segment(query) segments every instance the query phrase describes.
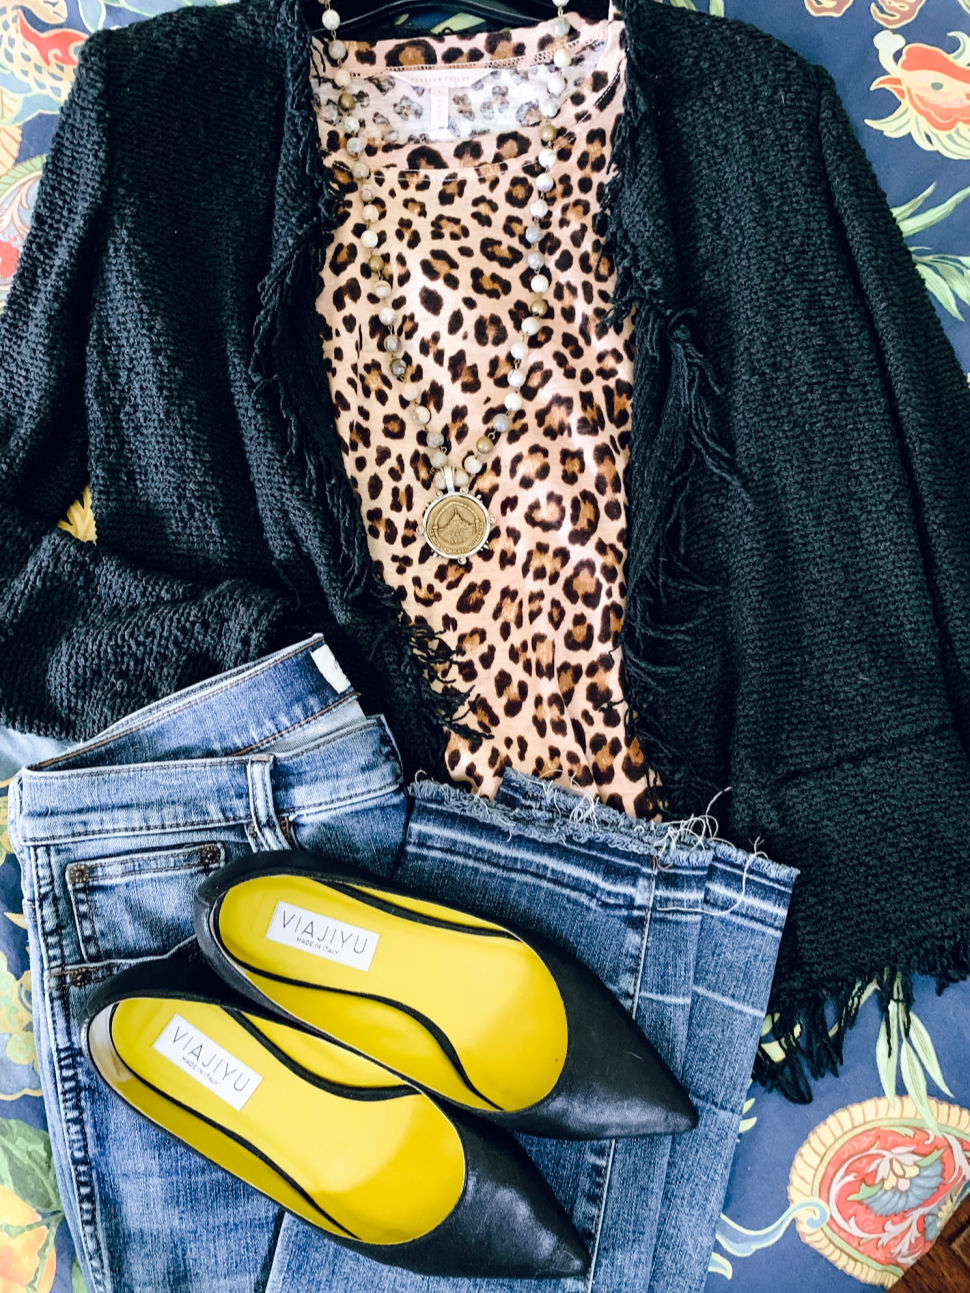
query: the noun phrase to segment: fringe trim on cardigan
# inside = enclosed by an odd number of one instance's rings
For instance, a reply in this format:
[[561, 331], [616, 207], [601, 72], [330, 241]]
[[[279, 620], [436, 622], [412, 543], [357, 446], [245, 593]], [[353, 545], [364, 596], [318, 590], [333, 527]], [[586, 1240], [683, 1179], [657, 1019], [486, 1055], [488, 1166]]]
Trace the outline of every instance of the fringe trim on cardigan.
[[812, 1101], [811, 1079], [836, 1074], [843, 1062], [843, 1046], [846, 1033], [854, 1024], [864, 1000], [874, 985], [881, 1016], [887, 1027], [887, 1036], [893, 1035], [889, 1023], [890, 1007], [898, 1009], [903, 1036], [909, 1036], [916, 974], [934, 978], [938, 995], [947, 987], [970, 977], [970, 933], [965, 933], [956, 943], [930, 948], [901, 965], [884, 968], [874, 981], [846, 983], [819, 989], [815, 997], [792, 1006], [774, 1006], [769, 1013], [772, 1037], [758, 1048], [753, 1078], [768, 1091], [777, 1090], [791, 1102], [806, 1104]]
[[[701, 809], [721, 787], [693, 769], [689, 753], [663, 732], [655, 716], [665, 689], [682, 670], [675, 651], [705, 614], [705, 599], [715, 590], [691, 571], [685, 558], [687, 498], [699, 471], [708, 470], [748, 496], [734, 469], [732, 449], [718, 440], [711, 412], [711, 399], [724, 393], [712, 366], [693, 339], [688, 322], [697, 313], [694, 308], [673, 308], [674, 251], [663, 228], [652, 230], [632, 227], [637, 213], [659, 205], [623, 198], [629, 187], [642, 183], [662, 185], [662, 160], [648, 149], [654, 134], [645, 124], [654, 110], [650, 88], [628, 63], [627, 100], [614, 134], [614, 154], [630, 158], [627, 172], [614, 171], [604, 190], [603, 209], [607, 216], [603, 250], [613, 262], [616, 286], [611, 307], [597, 324], [597, 333], [619, 325], [635, 304], [636, 366], [645, 365], [664, 394], [659, 418], [655, 416], [654, 394], [644, 381], [631, 430], [629, 470], [637, 482], [638, 507], [628, 507], [627, 613], [620, 637], [625, 669], [632, 686], [625, 727], [628, 740], [636, 736], [669, 797], [665, 802], [676, 816]], [[638, 0], [624, 4], [624, 23], [639, 44], [647, 41]], [[674, 621], [672, 602], [679, 606]]]
[[[286, 36], [284, 47], [293, 51], [285, 71], [288, 90], [283, 126], [284, 138], [298, 141], [299, 183], [290, 183], [285, 190], [287, 220], [293, 226], [278, 259], [260, 284], [260, 307], [254, 327], [250, 373], [257, 391], [276, 386], [286, 431], [285, 462], [301, 479], [312, 506], [330, 518], [339, 538], [330, 551], [337, 577], [323, 590], [337, 621], [367, 645], [368, 660], [387, 678], [387, 691], [411, 698], [400, 711], [394, 732], [409, 755], [437, 774], [443, 772], [442, 726], [465, 736], [481, 736], [480, 731], [461, 722], [460, 711], [470, 694], [449, 682], [453, 652], [422, 623], [410, 623], [391, 589], [380, 579], [370, 554], [358, 504], [340, 455], [328, 380], [321, 352], [308, 356], [302, 375], [313, 387], [313, 396], [327, 422], [320, 432], [309, 426], [291, 387], [281, 377], [280, 356], [301, 343], [319, 345], [317, 328], [309, 338], [287, 338], [286, 328], [312, 323], [314, 288], [325, 265], [327, 234], [337, 223], [340, 192], [324, 159], [315, 122], [309, 63], [312, 47], [299, 10], [299, 0], [283, 0], [275, 21], [284, 28], [298, 28], [306, 41]], [[301, 592], [284, 555], [277, 554], [277, 568], [299, 604]], [[429, 740], [428, 716], [439, 726], [437, 750]], [[409, 723], [401, 719], [400, 712], [419, 716]]]

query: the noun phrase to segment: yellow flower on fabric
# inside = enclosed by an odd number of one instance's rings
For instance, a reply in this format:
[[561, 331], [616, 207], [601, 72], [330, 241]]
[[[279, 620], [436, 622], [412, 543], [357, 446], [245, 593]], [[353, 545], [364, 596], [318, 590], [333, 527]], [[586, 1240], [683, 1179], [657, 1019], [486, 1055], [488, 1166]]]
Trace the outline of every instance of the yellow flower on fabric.
[[[35, 1065], [36, 1054], [33, 1034], [30, 1001], [30, 970], [26, 971], [19, 980], [8, 970], [6, 957], [0, 952], [0, 1038], [6, 1037], [4, 1050], [6, 1059], [17, 1066]], [[0, 1080], [0, 1092], [5, 1088]]]
[[73, 535], [78, 541], [96, 543], [97, 539], [95, 518], [92, 508], [92, 499], [90, 487], [86, 486], [83, 491], [82, 499], [71, 504], [67, 512], [67, 518], [58, 522], [58, 527]]
[[[22, 1293], [25, 1288], [30, 1287], [40, 1293], [48, 1293], [52, 1286], [56, 1267], [56, 1253], [53, 1245], [46, 1245], [50, 1228], [42, 1222], [40, 1215], [9, 1188], [0, 1184], [0, 1287], [0, 1293]], [[46, 1259], [41, 1255], [46, 1247]]]

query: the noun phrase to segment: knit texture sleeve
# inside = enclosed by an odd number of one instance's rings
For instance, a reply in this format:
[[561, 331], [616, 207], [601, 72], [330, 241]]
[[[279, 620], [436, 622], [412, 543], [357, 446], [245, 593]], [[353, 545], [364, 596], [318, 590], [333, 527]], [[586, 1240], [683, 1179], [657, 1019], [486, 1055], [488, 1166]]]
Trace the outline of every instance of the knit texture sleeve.
[[[32, 219], [0, 323], [0, 723], [66, 740], [87, 737], [125, 713], [124, 698], [136, 695], [147, 701], [250, 658], [284, 639], [286, 608], [280, 595], [233, 580], [209, 588], [136, 566], [102, 544], [80, 543], [56, 524], [92, 477], [89, 449], [100, 403], [87, 384], [88, 324], [92, 299], [101, 287], [104, 217], [110, 185], [108, 53], [111, 31], [95, 31], [82, 47], [72, 88], [63, 106], [39, 182]], [[244, 622], [232, 614], [243, 593], [249, 612]]]
[[966, 377], [944, 333], [872, 167], [855, 134], [828, 70], [817, 66], [820, 81], [820, 137], [832, 195], [859, 276], [884, 364], [898, 431], [897, 451], [910, 488], [918, 537], [939, 634], [941, 662], [958, 732], [970, 755], [970, 397]]
[[[940, 987], [970, 973], [970, 899], [965, 880], [970, 847], [970, 391], [886, 198], [827, 71], [817, 66], [818, 110], [805, 172], [812, 179], [811, 224], [820, 294], [838, 303], [803, 342], [805, 353], [820, 352], [811, 372], [844, 372], [843, 399], [830, 375], [816, 397], [806, 395], [789, 444], [772, 463], [774, 500], [783, 499], [790, 528], [770, 549], [784, 553], [784, 564], [764, 564], [760, 577], [776, 622], [752, 620], [738, 647], [750, 749], [765, 731], [760, 767], [743, 769], [735, 784], [735, 811], [748, 828], [760, 832], [769, 855], [800, 868], [771, 996], [783, 1062], [760, 1056], [758, 1078], [796, 1098], [809, 1096], [806, 1076], [834, 1072], [865, 986], [875, 980], [884, 1011], [892, 998], [909, 1005], [914, 974], [933, 974]], [[826, 182], [814, 197], [816, 174]]]

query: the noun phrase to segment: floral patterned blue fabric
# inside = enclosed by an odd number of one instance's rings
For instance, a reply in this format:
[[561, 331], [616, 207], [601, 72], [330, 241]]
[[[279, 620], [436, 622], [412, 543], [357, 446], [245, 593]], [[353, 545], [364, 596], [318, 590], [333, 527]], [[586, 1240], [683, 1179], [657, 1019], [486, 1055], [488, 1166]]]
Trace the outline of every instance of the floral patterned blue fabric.
[[[868, 1284], [889, 1286], [924, 1252], [970, 1185], [970, 984], [955, 985], [939, 998], [931, 981], [919, 984], [910, 1036], [882, 1027], [874, 1002], [867, 1002], [847, 1041], [844, 1073], [816, 1084], [814, 1103], [801, 1107], [753, 1088], [737, 1151], [706, 1293], [774, 1293], [795, 1288], [834, 1293]], [[892, 207], [963, 368], [970, 368], [970, 201], [970, 82], [970, 0], [669, 0], [754, 24], [829, 69]], [[83, 1288], [54, 1181], [33, 1052], [29, 984], [18, 867], [2, 834], [0, 847], [0, 1293], [76, 1293]], [[94, 29], [139, 21], [176, 6], [173, 0], [14, 0], [0, 9], [0, 304], [5, 299], [27, 231], [44, 157], [73, 76], [79, 46]], [[0, 730], [0, 830], [5, 820], [5, 786], [18, 768], [62, 747], [54, 743]], [[85, 496], [60, 523], [81, 541], [93, 539], [96, 525]], [[431, 29], [448, 15], [425, 15]], [[767, 1020], [764, 1044], [773, 1045]]]

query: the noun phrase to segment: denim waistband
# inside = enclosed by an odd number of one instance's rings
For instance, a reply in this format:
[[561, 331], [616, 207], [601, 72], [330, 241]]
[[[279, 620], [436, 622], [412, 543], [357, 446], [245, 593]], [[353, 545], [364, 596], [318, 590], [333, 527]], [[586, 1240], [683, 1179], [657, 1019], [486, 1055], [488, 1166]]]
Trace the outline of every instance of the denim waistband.
[[10, 819], [16, 848], [130, 834], [132, 815], [152, 804], [152, 826], [159, 831], [189, 830], [202, 825], [233, 825], [251, 819], [254, 798], [269, 779], [276, 813], [296, 815], [324, 802], [340, 809], [369, 800], [400, 782], [400, 767], [395, 746], [383, 716], [353, 720], [352, 724], [320, 740], [312, 749], [290, 754], [261, 753], [221, 759], [201, 758], [188, 761], [130, 765], [54, 773], [25, 772], [11, 791]]
[[264, 657], [176, 692], [127, 715], [92, 738], [30, 768], [46, 771], [196, 757], [202, 749], [211, 755], [242, 754], [258, 749], [270, 740], [279, 749], [287, 736], [302, 745], [304, 725], [340, 708], [341, 721], [347, 721], [350, 712], [362, 715], [354, 692], [320, 633]]
[[176, 693], [135, 712], [83, 744], [19, 772], [11, 784], [8, 798], [9, 832], [14, 848], [104, 837], [130, 829], [131, 813], [151, 805], [152, 823], [161, 830], [189, 829], [202, 822], [232, 823], [249, 817], [258, 788], [270, 782], [278, 809], [296, 812], [306, 807], [308, 794], [340, 806], [369, 798], [400, 782], [400, 759], [383, 717], [366, 717], [319, 634], [261, 660]]

